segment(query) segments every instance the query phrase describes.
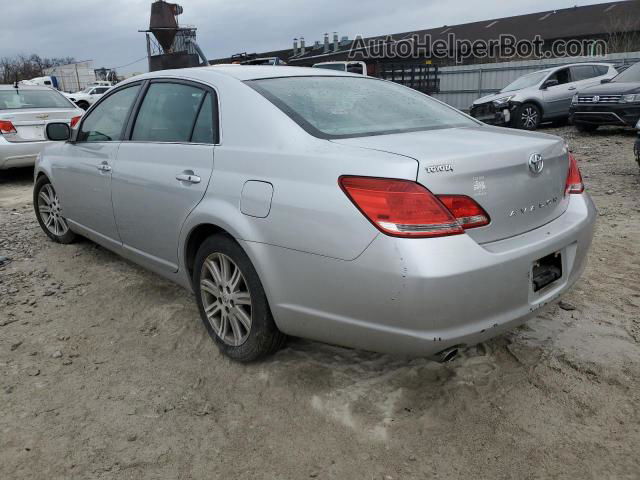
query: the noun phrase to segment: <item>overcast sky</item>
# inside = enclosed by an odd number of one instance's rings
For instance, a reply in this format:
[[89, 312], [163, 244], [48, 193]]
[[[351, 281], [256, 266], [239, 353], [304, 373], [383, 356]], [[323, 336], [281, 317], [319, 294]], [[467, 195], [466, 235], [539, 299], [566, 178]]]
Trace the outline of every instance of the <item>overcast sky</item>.
[[[307, 45], [322, 39], [323, 33], [336, 31], [341, 35], [380, 35], [536, 12], [603, 2], [586, 0], [399, 0], [370, 0], [363, 2], [344, 0], [301, 1], [297, 0], [224, 0], [177, 0], [184, 8], [184, 14], [178, 18], [182, 24], [198, 27], [198, 41], [208, 58], [224, 57], [239, 52], [257, 52], [290, 47], [293, 37], [304, 35]], [[119, 67], [119, 73], [147, 70], [145, 59], [124, 67], [146, 55], [144, 35], [137, 31], [148, 27], [151, 0], [1, 0], [0, 57], [22, 53], [27, 54], [36, 53], [44, 57], [74, 57], [78, 60], [94, 60], [94, 67]]]

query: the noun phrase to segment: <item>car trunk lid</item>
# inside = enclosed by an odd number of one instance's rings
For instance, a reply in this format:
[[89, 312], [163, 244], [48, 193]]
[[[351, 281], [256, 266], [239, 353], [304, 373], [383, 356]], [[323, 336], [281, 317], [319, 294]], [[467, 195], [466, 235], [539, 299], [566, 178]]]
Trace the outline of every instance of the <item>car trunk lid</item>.
[[[468, 234], [480, 243], [492, 242], [521, 234], [539, 227], [560, 216], [568, 207], [568, 198], [564, 193], [569, 163], [564, 140], [550, 135], [487, 127], [445, 129], [335, 140], [340, 143], [399, 154], [418, 160], [419, 166], [416, 180], [435, 194], [456, 194], [469, 196], [482, 206], [491, 218], [491, 223], [486, 226], [467, 230]], [[540, 155], [543, 160], [543, 169], [538, 173], [529, 164], [529, 159], [534, 155]]]
[[6, 120], [11, 122], [14, 126], [17, 133], [4, 135], [5, 139], [11, 142], [26, 142], [41, 141], [45, 140], [45, 133], [44, 129], [46, 124], [52, 122], [61, 122], [70, 123], [71, 119], [78, 114], [75, 109], [70, 108], [68, 109], [31, 109], [4, 111], [0, 111], [0, 120]]

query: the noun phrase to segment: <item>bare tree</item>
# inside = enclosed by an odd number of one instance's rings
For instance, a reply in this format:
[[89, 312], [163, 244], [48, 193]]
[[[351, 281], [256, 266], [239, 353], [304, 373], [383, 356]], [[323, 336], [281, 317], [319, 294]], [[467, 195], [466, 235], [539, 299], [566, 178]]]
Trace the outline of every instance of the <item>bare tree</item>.
[[4, 57], [0, 58], [0, 83], [7, 84], [17, 81], [30, 79], [44, 75], [44, 70], [55, 66], [71, 63], [75, 61], [72, 57], [54, 58], [43, 58], [36, 54], [29, 55], [18, 55], [11, 57]]
[[606, 22], [607, 39], [608, 47], [608, 53], [625, 52], [631, 52], [640, 50], [640, 20], [633, 18], [626, 18], [609, 16]]

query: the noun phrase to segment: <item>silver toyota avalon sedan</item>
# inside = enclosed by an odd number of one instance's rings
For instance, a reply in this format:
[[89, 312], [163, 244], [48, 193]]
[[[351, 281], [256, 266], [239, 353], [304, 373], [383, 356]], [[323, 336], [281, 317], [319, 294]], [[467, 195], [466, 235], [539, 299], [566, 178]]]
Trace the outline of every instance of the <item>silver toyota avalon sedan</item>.
[[195, 68], [145, 74], [121, 83], [93, 105], [74, 129], [63, 123], [48, 124], [47, 137], [59, 141], [44, 150], [35, 168], [34, 209], [43, 231], [56, 242], [70, 243], [80, 234], [192, 290], [207, 330], [223, 352], [237, 361], [250, 361], [276, 351], [288, 335], [381, 352], [450, 359], [458, 347], [481, 342], [519, 324], [569, 289], [583, 272], [597, 213], [584, 187], [577, 163], [562, 139], [549, 135], [489, 127], [427, 96], [394, 83], [353, 74], [308, 68], [253, 66]]

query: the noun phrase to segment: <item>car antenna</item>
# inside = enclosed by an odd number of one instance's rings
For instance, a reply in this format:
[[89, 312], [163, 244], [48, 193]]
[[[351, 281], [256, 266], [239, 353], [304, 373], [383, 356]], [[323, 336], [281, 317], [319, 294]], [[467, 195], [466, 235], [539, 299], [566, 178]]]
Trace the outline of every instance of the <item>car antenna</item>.
[[19, 93], [19, 86], [18, 79], [18, 75], [16, 72], [15, 79], [14, 87], [16, 91], [16, 93]]

